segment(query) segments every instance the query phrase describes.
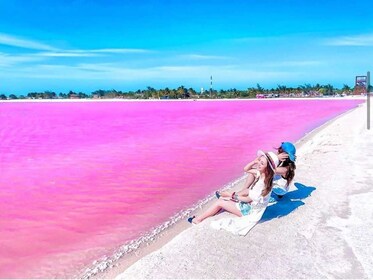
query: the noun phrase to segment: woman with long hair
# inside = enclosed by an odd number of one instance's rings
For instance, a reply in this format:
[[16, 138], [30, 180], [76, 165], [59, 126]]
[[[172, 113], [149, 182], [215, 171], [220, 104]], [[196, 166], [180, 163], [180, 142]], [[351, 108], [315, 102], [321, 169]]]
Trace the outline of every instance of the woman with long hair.
[[279, 163], [278, 158], [273, 152], [264, 153], [262, 150], [257, 152], [258, 157], [255, 161], [256, 169], [247, 170], [248, 173], [252, 174], [253, 179], [249, 187], [238, 194], [233, 192], [229, 197], [225, 196], [218, 200], [203, 213], [199, 216], [193, 216], [188, 219], [189, 223], [197, 224], [203, 221], [203, 220], [216, 214], [221, 210], [225, 210], [240, 217], [249, 215], [251, 211], [257, 207], [262, 207], [268, 203], [272, 188], [272, 182], [275, 170]]
[[279, 166], [276, 168], [275, 175], [273, 181], [273, 193], [277, 195], [278, 198], [282, 198], [288, 191], [290, 185], [294, 178], [295, 174], [296, 167], [295, 163], [296, 159], [296, 148], [292, 143], [288, 142], [282, 142], [280, 147], [278, 149], [278, 155], [280, 162]]

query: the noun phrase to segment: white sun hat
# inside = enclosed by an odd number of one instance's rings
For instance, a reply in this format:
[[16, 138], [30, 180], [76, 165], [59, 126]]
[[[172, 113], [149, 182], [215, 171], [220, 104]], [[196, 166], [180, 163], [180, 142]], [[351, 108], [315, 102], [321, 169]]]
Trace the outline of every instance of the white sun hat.
[[272, 152], [268, 152], [266, 153], [261, 150], [258, 150], [257, 153], [258, 156], [264, 156], [266, 157], [271, 168], [275, 173], [276, 166], [277, 167], [279, 164], [279, 160], [277, 156], [277, 155]]

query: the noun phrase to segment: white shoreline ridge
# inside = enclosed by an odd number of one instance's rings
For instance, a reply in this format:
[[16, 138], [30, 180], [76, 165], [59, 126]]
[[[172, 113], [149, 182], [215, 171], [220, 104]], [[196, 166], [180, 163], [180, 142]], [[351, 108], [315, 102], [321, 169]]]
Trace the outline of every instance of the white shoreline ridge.
[[18, 99], [4, 100], [0, 100], [0, 103], [16, 103], [49, 102], [53, 103], [54, 102], [73, 102], [71, 103], [78, 102], [193, 102], [197, 101], [202, 102], [213, 101], [217, 102], [218, 101], [266, 101], [291, 100], [347, 100], [356, 99], [360, 100], [360, 99], [364, 100], [368, 97], [364, 96], [348, 96], [344, 97], [325, 97], [321, 98], [317, 97], [299, 98], [294, 97], [284, 98], [246, 98], [248, 99], [240, 98], [234, 99], [229, 98], [223, 99], [122, 99], [118, 98], [106, 99]]
[[371, 183], [373, 176], [373, 131], [366, 128], [366, 102], [357, 108], [331, 121], [314, 134], [304, 138], [297, 143], [298, 155], [296, 176], [290, 193], [279, 203], [269, 207], [262, 221], [245, 237], [235, 236], [225, 231], [216, 231], [210, 227], [211, 221], [226, 217], [231, 214], [224, 213], [206, 220], [199, 225], [193, 226], [182, 232], [158, 250], [144, 257], [117, 276], [117, 279], [143, 279], [176, 278], [180, 279], [235, 278], [373, 278], [373, 249], [371, 245], [373, 241], [372, 229], [373, 225], [373, 195]]

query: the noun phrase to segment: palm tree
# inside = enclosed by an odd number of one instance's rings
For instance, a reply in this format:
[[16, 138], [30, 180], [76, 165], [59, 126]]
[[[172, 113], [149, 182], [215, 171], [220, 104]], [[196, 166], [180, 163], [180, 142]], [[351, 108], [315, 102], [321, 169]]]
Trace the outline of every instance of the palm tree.
[[183, 86], [181, 86], [177, 88], [176, 93], [176, 97], [179, 98], [185, 98], [187, 95], [187, 89]]
[[264, 88], [261, 87], [259, 83], [257, 83], [257, 90], [259, 93], [263, 93], [264, 92]]
[[351, 94], [352, 90], [347, 84], [344, 84], [342, 88], [342, 93], [347, 94]]
[[330, 84], [328, 84], [325, 86], [326, 90], [326, 94], [329, 95], [333, 95], [334, 91], [334, 87]]
[[287, 87], [284, 85], [277, 85], [276, 92], [277, 90], [277, 93], [281, 95], [282, 94], [286, 94], [287, 92]]

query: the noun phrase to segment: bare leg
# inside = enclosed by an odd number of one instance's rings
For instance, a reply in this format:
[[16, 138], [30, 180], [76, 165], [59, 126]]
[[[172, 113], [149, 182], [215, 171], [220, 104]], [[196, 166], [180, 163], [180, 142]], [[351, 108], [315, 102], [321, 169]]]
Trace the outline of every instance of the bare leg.
[[201, 222], [205, 219], [214, 215], [220, 211], [222, 209], [223, 209], [240, 217], [242, 216], [241, 212], [237, 208], [234, 201], [228, 201], [220, 199], [219, 199], [203, 213], [198, 217], [193, 218], [193, 223], [197, 224]]

